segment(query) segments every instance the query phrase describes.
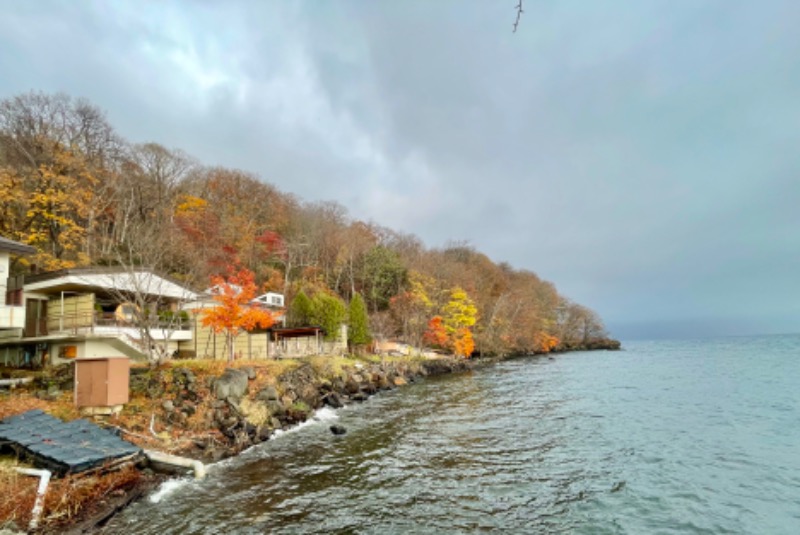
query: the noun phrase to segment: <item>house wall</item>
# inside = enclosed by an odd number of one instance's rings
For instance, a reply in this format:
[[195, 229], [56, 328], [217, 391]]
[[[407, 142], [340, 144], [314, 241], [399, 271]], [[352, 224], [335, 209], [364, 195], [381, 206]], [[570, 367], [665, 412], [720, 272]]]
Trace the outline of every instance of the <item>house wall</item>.
[[6, 306], [6, 296], [8, 289], [8, 283], [10, 260], [10, 254], [6, 251], [0, 251], [0, 329], [20, 329], [24, 327], [25, 323], [25, 310], [24, 306]]
[[[193, 340], [179, 343], [179, 349], [183, 351], [194, 351], [197, 358], [228, 358], [229, 352], [226, 342], [226, 337], [224, 333], [214, 333], [213, 329], [203, 326], [198, 320], [197, 322]], [[248, 359], [260, 359], [274, 356], [274, 343], [269, 342], [267, 333], [253, 333], [242, 332], [234, 341], [234, 353]]]
[[[22, 329], [25, 325], [25, 306], [7, 306], [3, 304], [0, 304], [0, 329]], [[18, 336], [16, 331], [12, 333], [8, 333], [8, 336]], [[2, 294], [2, 299], [5, 299], [5, 290]], [[0, 338], [5, 334], [6, 333], [1, 333]]]
[[[269, 339], [269, 333], [252, 333], [242, 332], [234, 339], [234, 352], [237, 358], [252, 360], [270, 358], [288, 358], [311, 355], [326, 354], [341, 354], [346, 352], [346, 330], [343, 330], [339, 340], [331, 342], [312, 336], [287, 339], [276, 342]], [[193, 341], [179, 342], [179, 351], [192, 352], [198, 358], [227, 359], [229, 355], [229, 349], [226, 344], [226, 338], [224, 333], [214, 333], [212, 328], [204, 327], [200, 321], [196, 321]]]
[[0, 295], [1, 299], [0, 301], [0, 305], [5, 305], [5, 296], [7, 289], [7, 278], [9, 277], [10, 257], [10, 253], [6, 251], [0, 251]]
[[103, 340], [87, 340], [82, 344], [83, 348], [83, 353], [80, 358], [112, 357], [126, 357], [126, 355], [119, 350], [111, 346]]

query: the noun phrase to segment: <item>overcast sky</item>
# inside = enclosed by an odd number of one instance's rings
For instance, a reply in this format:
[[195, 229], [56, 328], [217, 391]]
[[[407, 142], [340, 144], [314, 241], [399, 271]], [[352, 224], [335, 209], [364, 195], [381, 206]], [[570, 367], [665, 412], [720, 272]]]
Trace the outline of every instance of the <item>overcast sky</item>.
[[33, 89], [87, 98], [104, 110], [121, 135], [133, 142], [153, 141], [187, 151], [205, 163], [241, 168], [307, 200], [338, 200], [353, 216], [419, 235], [429, 247], [464, 239], [494, 259], [535, 271], [571, 298], [598, 311], [618, 338], [800, 331], [800, 15], [798, 0], [523, 0], [525, 10], [517, 33], [511, 32], [516, 0], [261, 2], [233, 1], [141, 2], [0, 0], [0, 99]]

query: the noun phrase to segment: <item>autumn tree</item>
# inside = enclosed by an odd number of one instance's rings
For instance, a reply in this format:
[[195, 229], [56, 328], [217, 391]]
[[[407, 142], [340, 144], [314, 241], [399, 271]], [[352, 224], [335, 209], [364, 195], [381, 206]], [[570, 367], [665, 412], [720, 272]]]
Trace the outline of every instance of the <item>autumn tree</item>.
[[454, 352], [457, 356], [461, 356], [468, 358], [471, 356], [475, 348], [474, 340], [471, 332], [469, 328], [463, 327], [454, 332], [452, 347]]
[[458, 333], [461, 329], [468, 329], [476, 324], [478, 310], [474, 303], [467, 293], [461, 287], [455, 287], [450, 292], [450, 299], [443, 309], [443, 323], [448, 335], [452, 337]]
[[186, 204], [181, 192], [181, 184], [196, 165], [190, 157], [178, 150], [171, 150], [154, 143], [131, 146], [125, 153], [117, 170], [107, 181], [103, 191], [110, 199], [110, 203], [97, 217], [97, 224], [102, 236], [99, 245], [99, 254], [103, 260], [113, 259], [116, 247], [130, 248], [129, 240], [135, 240], [135, 235], [144, 229], [155, 228], [165, 236], [162, 242], [176, 259], [173, 263], [179, 264], [180, 253], [188, 253], [186, 236], [181, 235], [177, 222], [183, 222], [180, 206]]
[[28, 259], [47, 271], [86, 265], [90, 262], [86, 240], [89, 234], [88, 225], [96, 180], [79, 155], [72, 151], [55, 145], [50, 148], [51, 161], [41, 164], [31, 175], [35, 182], [27, 201], [26, 220], [17, 235], [21, 242], [35, 246], [39, 252]]
[[211, 327], [215, 332], [224, 334], [229, 351], [229, 362], [234, 361], [234, 341], [241, 331], [250, 331], [256, 328], [266, 329], [274, 323], [274, 318], [270, 312], [253, 303], [258, 289], [254, 279], [254, 275], [249, 269], [231, 266], [226, 277], [218, 276], [211, 276], [211, 283], [213, 298], [217, 305], [204, 311], [201, 322], [204, 326]]
[[445, 349], [450, 347], [450, 338], [444, 326], [442, 317], [437, 315], [430, 319], [423, 337], [425, 341], [433, 346], [440, 348]]
[[364, 300], [358, 292], [351, 299], [348, 310], [348, 340], [351, 347], [359, 347], [370, 343], [371, 339], [369, 329], [369, 321]]
[[28, 93], [0, 101], [0, 168], [6, 183], [11, 175], [19, 192], [15, 195], [3, 198], [4, 202], [15, 203], [4, 211], [4, 216], [16, 214], [15, 220], [4, 220], [6, 235], [37, 247], [39, 254], [27, 260], [48, 270], [90, 263], [96, 248], [97, 217], [109, 204], [104, 188], [115, 167], [124, 145], [118, 138], [100, 110], [83, 100], [75, 100], [63, 94]]
[[363, 289], [363, 281], [365, 269], [365, 258], [375, 241], [375, 237], [371, 230], [370, 226], [362, 222], [355, 222], [341, 229], [339, 238], [342, 242], [338, 248], [333, 272], [334, 280], [330, 281], [331, 288], [338, 291], [342, 296], [351, 297], [357, 292]]
[[474, 340], [472, 335], [471, 328], [477, 322], [477, 308], [464, 290], [458, 286], [450, 290], [450, 300], [443, 306], [442, 315], [435, 316], [428, 322], [428, 329], [425, 334], [425, 340], [434, 345], [451, 350], [458, 356], [469, 357], [474, 350]]
[[362, 286], [369, 302], [370, 310], [375, 312], [387, 309], [393, 296], [397, 295], [406, 282], [408, 270], [403, 264], [398, 253], [381, 244], [370, 249], [364, 257], [364, 270]]
[[585, 348], [595, 341], [605, 339], [607, 335], [601, 319], [596, 313], [586, 307], [562, 298], [557, 311], [557, 323], [556, 328], [559, 334], [560, 348], [568, 350]]
[[434, 279], [413, 270], [408, 276], [407, 289], [389, 299], [389, 310], [397, 326], [397, 332], [404, 341], [414, 347], [420, 347], [435, 305], [430, 296], [435, 284]]

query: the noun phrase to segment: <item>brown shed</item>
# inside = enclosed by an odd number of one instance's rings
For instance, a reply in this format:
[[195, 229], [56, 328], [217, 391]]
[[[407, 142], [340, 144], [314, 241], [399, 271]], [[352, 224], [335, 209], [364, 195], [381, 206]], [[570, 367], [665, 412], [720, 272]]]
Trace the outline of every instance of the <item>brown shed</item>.
[[129, 387], [130, 365], [128, 357], [99, 357], [79, 359], [75, 360], [75, 400], [77, 407], [111, 407], [124, 404], [129, 401]]

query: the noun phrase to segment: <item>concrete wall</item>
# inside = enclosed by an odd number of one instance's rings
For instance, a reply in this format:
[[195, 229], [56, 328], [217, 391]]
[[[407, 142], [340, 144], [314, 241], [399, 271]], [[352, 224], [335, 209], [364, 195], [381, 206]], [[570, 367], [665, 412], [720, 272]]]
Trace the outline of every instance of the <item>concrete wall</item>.
[[[50, 345], [50, 357], [51, 363], [55, 365], [74, 361], [75, 359], [103, 357], [128, 357], [123, 353], [102, 340], [88, 340], [77, 342], [55, 342]], [[66, 358], [62, 357], [62, 350], [68, 347], [75, 347], [76, 351], [75, 358]]]

